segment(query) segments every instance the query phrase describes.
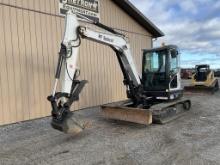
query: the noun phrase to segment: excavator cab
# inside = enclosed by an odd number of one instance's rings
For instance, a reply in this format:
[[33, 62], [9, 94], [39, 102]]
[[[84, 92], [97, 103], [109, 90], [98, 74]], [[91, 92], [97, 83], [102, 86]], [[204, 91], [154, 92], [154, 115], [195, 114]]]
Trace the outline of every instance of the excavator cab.
[[154, 97], [157, 99], [166, 99], [171, 100], [176, 99], [182, 96], [182, 92], [180, 78], [180, 72], [179, 55], [177, 46], [171, 45], [167, 45], [169, 46], [164, 46], [159, 48], [151, 49], [147, 50], [147, 49], [143, 50], [142, 78], [142, 82], [144, 90], [147, 95], [147, 96]]
[[194, 77], [195, 77], [195, 81], [199, 82], [202, 81], [206, 81], [208, 77], [208, 76], [210, 73], [211, 72], [210, 67], [209, 65], [196, 65], [195, 71], [196, 70]]

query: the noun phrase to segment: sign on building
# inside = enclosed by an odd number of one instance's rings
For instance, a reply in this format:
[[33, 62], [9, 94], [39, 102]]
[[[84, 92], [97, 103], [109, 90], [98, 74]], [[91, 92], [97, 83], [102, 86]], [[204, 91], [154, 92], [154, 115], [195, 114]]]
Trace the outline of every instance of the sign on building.
[[59, 11], [61, 15], [65, 16], [65, 15], [68, 10], [72, 10], [73, 12], [78, 13], [86, 17], [95, 21], [99, 21], [100, 17], [100, 15], [99, 0], [59, 0]]

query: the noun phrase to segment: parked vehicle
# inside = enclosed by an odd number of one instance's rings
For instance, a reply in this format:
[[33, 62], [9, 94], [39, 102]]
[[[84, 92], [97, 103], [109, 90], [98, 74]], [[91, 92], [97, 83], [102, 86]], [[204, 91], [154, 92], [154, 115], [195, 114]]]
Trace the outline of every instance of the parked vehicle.
[[181, 69], [181, 78], [184, 79], [191, 79], [193, 74], [192, 70], [188, 69]]

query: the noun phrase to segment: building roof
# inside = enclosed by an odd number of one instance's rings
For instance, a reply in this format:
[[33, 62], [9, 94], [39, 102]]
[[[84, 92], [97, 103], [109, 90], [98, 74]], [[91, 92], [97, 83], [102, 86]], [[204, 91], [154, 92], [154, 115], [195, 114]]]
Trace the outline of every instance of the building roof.
[[132, 3], [127, 0], [111, 0], [115, 3], [129, 15], [133, 18], [143, 27], [155, 37], [155, 38], [164, 36], [164, 33], [155, 25], [139, 11]]

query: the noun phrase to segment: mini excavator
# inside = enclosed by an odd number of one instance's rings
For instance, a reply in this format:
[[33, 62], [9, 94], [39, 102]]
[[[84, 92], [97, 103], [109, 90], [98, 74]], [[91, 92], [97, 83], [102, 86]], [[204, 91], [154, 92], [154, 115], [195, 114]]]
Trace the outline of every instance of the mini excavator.
[[[107, 119], [122, 120], [147, 125], [153, 122], [158, 123], [165, 123], [180, 116], [191, 108], [191, 100], [183, 98], [183, 91], [181, 87], [181, 83], [179, 62], [180, 60], [177, 46], [171, 45], [147, 50], [143, 50], [142, 78], [141, 79], [138, 73], [134, 61], [131, 54], [131, 50], [126, 36], [111, 28], [98, 22], [94, 22], [80, 15], [68, 11], [66, 17], [65, 31], [59, 54], [58, 63], [55, 76], [55, 84], [52, 93], [48, 98], [52, 107], [52, 127], [65, 133], [78, 133], [85, 129], [88, 123], [80, 120], [75, 113], [70, 111], [71, 106], [73, 102], [79, 100], [79, 95], [83, 88], [87, 82], [86, 80], [78, 80], [79, 71], [76, 67], [79, 47], [81, 43], [81, 39], [87, 39], [109, 46], [114, 51], [120, 66], [124, 79], [123, 83], [126, 87], [127, 96], [127, 100], [102, 106], [102, 113]], [[88, 27], [79, 25], [79, 18], [89, 23], [94, 25], [103, 31], [103, 32], [92, 30], [94, 29]], [[61, 83], [61, 92], [56, 92], [59, 80]]]

